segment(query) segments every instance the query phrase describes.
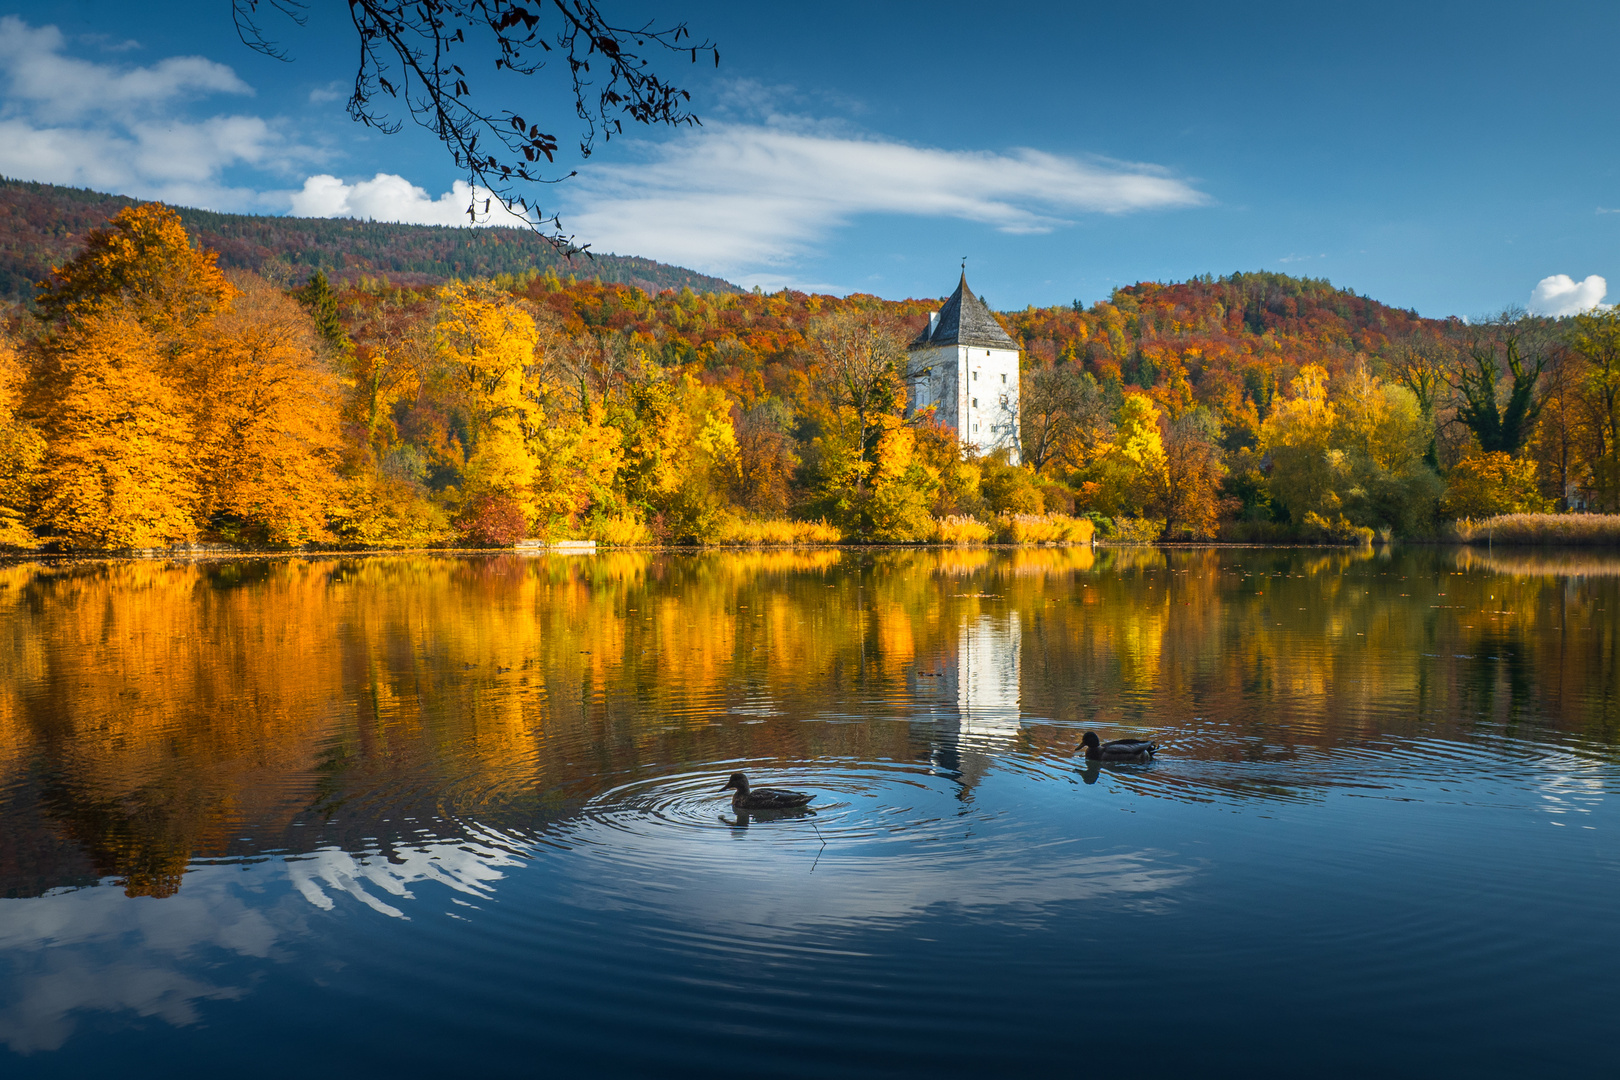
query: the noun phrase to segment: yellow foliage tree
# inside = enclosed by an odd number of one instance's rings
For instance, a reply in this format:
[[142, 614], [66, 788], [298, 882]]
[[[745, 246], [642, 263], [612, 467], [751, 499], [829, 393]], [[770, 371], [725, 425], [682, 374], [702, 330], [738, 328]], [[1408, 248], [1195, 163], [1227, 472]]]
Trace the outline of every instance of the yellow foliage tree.
[[535, 489], [538, 462], [529, 442], [543, 420], [537, 400], [538, 381], [533, 372], [538, 336], [533, 318], [509, 297], [485, 283], [456, 282], [441, 289], [436, 332], [439, 354], [467, 419], [467, 455], [461, 494], [464, 499], [490, 493], [512, 500], [531, 523], [541, 512]]
[[1535, 461], [1519, 459], [1503, 452], [1487, 452], [1475, 450], [1456, 464], [1446, 476], [1447, 488], [1441, 505], [1443, 513], [1450, 518], [1484, 518], [1503, 514], [1548, 512], [1552, 505], [1542, 496], [1537, 482]]
[[872, 537], [880, 540], [910, 542], [928, 539], [935, 530], [935, 522], [929, 508], [940, 478], [917, 458], [915, 431], [910, 427], [894, 423], [883, 433], [878, 442], [867, 508]]
[[611, 513], [618, 508], [614, 488], [624, 461], [623, 432], [605, 422], [605, 411], [600, 403], [590, 402], [582, 413], [558, 413], [535, 434], [534, 447], [538, 464], [535, 476], [535, 494], [540, 520], [549, 532], [573, 533], [579, 531], [582, 519], [589, 514]]
[[117, 309], [85, 315], [44, 344], [37, 387], [41, 425], [49, 437], [41, 472], [39, 518], [42, 531], [76, 545], [100, 548], [150, 547], [191, 540], [197, 532], [191, 510], [197, 499], [188, 455], [192, 434], [182, 402], [162, 374], [163, 358], [157, 339], [129, 312]]
[[636, 415], [626, 443], [627, 491], [631, 499], [662, 520], [666, 537], [681, 541], [703, 541], [715, 535], [726, 515], [725, 492], [735, 484], [739, 459], [737, 441], [725, 392], [718, 387], [706, 386], [687, 373], [678, 384], [663, 378], [650, 378], [633, 391], [631, 405]]
[[1327, 372], [1318, 365], [1305, 365], [1291, 385], [1292, 396], [1278, 405], [1260, 428], [1261, 450], [1273, 458], [1269, 485], [1272, 495], [1284, 504], [1295, 523], [1302, 523], [1308, 513], [1332, 521], [1341, 515], [1341, 500], [1337, 490], [1350, 465], [1344, 450], [1334, 445], [1337, 411], [1327, 397]]
[[1112, 438], [1097, 444], [1091, 463], [1078, 474], [1082, 484], [1076, 506], [1112, 516], [1138, 516], [1144, 512], [1145, 502], [1161, 477], [1165, 467], [1165, 456], [1161, 428], [1161, 414], [1155, 402], [1146, 394], [1133, 391], [1126, 393], [1114, 413]]

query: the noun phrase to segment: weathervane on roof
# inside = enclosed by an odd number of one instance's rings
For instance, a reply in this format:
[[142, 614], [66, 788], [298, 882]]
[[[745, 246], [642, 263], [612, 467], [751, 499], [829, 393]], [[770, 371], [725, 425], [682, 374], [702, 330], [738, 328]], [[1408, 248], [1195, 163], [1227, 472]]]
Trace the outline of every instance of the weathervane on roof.
[[965, 273], [965, 265], [967, 256], [965, 254], [962, 258], [961, 266], [964, 273]]

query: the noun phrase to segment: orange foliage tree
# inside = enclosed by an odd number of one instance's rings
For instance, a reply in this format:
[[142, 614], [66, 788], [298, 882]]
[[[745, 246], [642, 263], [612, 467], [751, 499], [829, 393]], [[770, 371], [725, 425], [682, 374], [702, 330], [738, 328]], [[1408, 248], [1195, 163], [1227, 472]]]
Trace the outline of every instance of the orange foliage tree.
[[181, 399], [163, 375], [163, 354], [155, 337], [130, 312], [116, 309], [79, 316], [45, 344], [35, 389], [40, 398], [36, 410], [48, 443], [41, 470], [40, 529], [46, 536], [93, 548], [150, 547], [194, 540], [197, 530], [192, 513], [197, 494], [188, 457], [192, 434]]

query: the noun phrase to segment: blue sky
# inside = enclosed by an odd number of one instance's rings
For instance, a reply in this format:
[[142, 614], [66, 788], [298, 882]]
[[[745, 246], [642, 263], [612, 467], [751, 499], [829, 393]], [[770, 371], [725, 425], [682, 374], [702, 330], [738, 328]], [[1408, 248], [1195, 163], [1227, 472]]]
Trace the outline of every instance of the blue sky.
[[[721, 68], [675, 61], [668, 72], [688, 80], [704, 127], [679, 133], [635, 131], [563, 166], [581, 175], [540, 195], [595, 250], [646, 255], [754, 284], [911, 296], [943, 295], [965, 254], [974, 284], [996, 308], [1102, 299], [1116, 285], [1260, 268], [1318, 277], [1429, 316], [1477, 315], [1515, 303], [1562, 311], [1602, 299], [1620, 238], [1620, 142], [1614, 139], [1613, 44], [1620, 39], [1620, 6], [1572, 4], [1147, 5], [668, 2], [617, 6], [628, 22], [650, 12], [682, 19], [722, 47]], [[224, 0], [137, 4], [68, 0], [43, 6], [0, 2], [0, 172], [225, 210], [322, 213], [455, 222], [463, 205], [454, 169], [426, 132], [384, 136], [358, 128], [343, 113], [354, 48], [344, 4], [315, 0], [306, 28], [266, 20], [296, 59], [283, 65], [239, 44]], [[532, 117], [549, 111], [566, 151], [577, 131], [560, 85], [542, 76], [511, 102]]]

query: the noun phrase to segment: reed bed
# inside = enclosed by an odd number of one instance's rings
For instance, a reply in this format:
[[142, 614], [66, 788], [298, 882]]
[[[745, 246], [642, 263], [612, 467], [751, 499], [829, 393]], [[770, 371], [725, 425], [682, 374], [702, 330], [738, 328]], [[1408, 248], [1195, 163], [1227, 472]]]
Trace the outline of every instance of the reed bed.
[[931, 540], [936, 543], [961, 545], [986, 543], [993, 537], [994, 531], [990, 526], [969, 515], [952, 515], [947, 517], [935, 519], [935, 526]]
[[837, 544], [843, 539], [841, 530], [825, 521], [797, 521], [784, 519], [751, 520], [735, 519], [723, 524], [711, 543], [722, 546], [767, 546]]
[[1091, 520], [1060, 514], [1003, 514], [998, 518], [995, 533], [996, 540], [1003, 543], [1019, 544], [1038, 543], [1089, 543], [1092, 539], [1095, 527]]
[[587, 538], [596, 540], [601, 546], [643, 546], [652, 543], [652, 536], [645, 524], [633, 517], [627, 516], [602, 517], [592, 521]]
[[1108, 538], [1110, 543], [1154, 544], [1160, 541], [1165, 527], [1164, 519], [1118, 517], [1113, 519], [1113, 534]]
[[1522, 513], [1497, 516], [1480, 520], [1460, 519], [1452, 527], [1452, 536], [1459, 542], [1469, 544], [1488, 544], [1562, 546], [1620, 546], [1620, 515]]

